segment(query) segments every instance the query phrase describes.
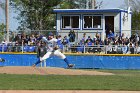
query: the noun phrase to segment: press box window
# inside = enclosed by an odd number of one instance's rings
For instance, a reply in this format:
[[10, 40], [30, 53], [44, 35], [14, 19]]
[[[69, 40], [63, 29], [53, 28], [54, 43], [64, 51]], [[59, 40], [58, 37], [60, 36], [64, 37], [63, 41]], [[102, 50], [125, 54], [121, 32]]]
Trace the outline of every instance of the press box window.
[[65, 29], [69, 28], [67, 29], [75, 28], [79, 28], [79, 16], [62, 16], [62, 29], [63, 29], [67, 28]]
[[84, 22], [83, 26], [84, 24], [84, 28], [90, 28], [97, 29], [101, 29], [102, 28], [101, 24], [102, 26], [101, 21], [101, 16], [84, 16], [84, 20], [83, 24]]

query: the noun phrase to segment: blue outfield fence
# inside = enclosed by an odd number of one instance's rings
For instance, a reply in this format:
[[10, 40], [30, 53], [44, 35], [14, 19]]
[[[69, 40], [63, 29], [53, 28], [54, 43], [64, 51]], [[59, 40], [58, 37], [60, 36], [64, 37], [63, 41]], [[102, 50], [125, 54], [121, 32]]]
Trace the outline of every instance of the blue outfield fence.
[[[101, 69], [140, 69], [140, 55], [138, 54], [131, 54], [127, 55], [121, 54], [97, 54], [99, 55], [91, 54], [66, 54], [66, 55], [70, 62], [71, 63], [75, 64], [75, 68], [87, 68], [96, 69], [94, 68]], [[0, 66], [33, 66], [31, 65], [37, 61], [37, 59], [36, 54], [29, 54], [11, 53], [1, 53], [0, 56], [0, 58], [3, 58], [7, 61], [3, 63], [0, 62]], [[48, 59], [47, 60], [47, 64], [46, 62], [47, 67], [60, 67], [65, 68], [67, 67], [65, 62], [61, 59], [57, 57], [54, 56]], [[40, 66], [39, 64], [38, 66]]]

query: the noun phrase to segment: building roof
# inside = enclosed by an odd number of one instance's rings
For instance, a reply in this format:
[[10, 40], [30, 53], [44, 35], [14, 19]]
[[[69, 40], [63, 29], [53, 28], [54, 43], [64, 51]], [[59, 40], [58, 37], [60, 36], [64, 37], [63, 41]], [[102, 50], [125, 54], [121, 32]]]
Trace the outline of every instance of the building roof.
[[115, 13], [124, 12], [128, 12], [128, 10], [126, 10], [117, 8], [115, 9], [54, 9], [54, 12], [57, 13], [92, 13], [90, 12], [95, 13]]

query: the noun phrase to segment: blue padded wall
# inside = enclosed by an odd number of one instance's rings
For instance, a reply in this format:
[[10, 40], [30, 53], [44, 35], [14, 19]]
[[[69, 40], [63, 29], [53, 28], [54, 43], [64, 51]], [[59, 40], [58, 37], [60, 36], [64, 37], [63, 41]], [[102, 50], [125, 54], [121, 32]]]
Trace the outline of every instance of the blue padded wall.
[[[70, 63], [71, 63], [75, 64], [75, 68], [90, 68], [107, 69], [140, 69], [140, 56], [110, 56], [94, 55], [67, 55], [67, 57]], [[5, 63], [1, 63], [0, 61], [0, 66], [30, 66], [37, 61], [36, 55], [34, 54], [0, 54], [0, 58], [5, 58], [6, 62]], [[47, 67], [59, 67], [66, 68], [67, 66], [65, 62], [61, 59], [57, 57], [53, 57], [55, 56], [52, 57], [48, 59], [47, 60]], [[40, 66], [39, 64], [38, 66]]]

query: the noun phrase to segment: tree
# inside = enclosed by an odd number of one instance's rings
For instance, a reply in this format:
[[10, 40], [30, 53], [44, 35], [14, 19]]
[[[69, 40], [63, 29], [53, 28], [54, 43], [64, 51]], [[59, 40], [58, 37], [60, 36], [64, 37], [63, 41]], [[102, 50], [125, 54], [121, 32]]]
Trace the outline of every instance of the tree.
[[6, 26], [2, 23], [1, 25], [0, 23], [0, 43], [4, 38], [4, 31]]
[[125, 0], [125, 6], [128, 7], [126, 8], [131, 7], [132, 15], [132, 30], [139, 30], [140, 28], [140, 5], [139, 7], [140, 3], [140, 0], [129, 0], [129, 3], [128, 0]]
[[19, 13], [17, 19], [18, 21], [19, 19], [20, 26], [20, 30], [30, 29], [33, 30], [46, 30], [50, 29], [49, 30], [53, 29], [53, 26], [55, 26], [55, 17], [52, 12], [53, 8], [58, 5], [61, 1], [62, 0], [11, 0], [10, 3], [11, 7], [17, 10], [16, 12]]
[[60, 7], [58, 8], [67, 9], [74, 9], [79, 8], [77, 0], [62, 0], [61, 4], [60, 2]]
[[[86, 8], [86, 4], [87, 0], [10, 0], [10, 5], [12, 8], [13, 9], [17, 10], [15, 11], [18, 15], [19, 16], [15, 18], [19, 21], [20, 27], [19, 25], [18, 30], [23, 30], [27, 29], [34, 30], [51, 30], [55, 29], [53, 27], [57, 24], [55, 23], [56, 21], [55, 16], [57, 15], [53, 14], [53, 9], [55, 8], [72, 9]], [[92, 0], [88, 0], [90, 1]], [[82, 7], [83, 6], [85, 7]]]
[[[3, 21], [1, 24], [0, 22], [0, 43], [4, 38], [4, 32], [6, 27]], [[0, 0], [0, 7], [4, 12], [5, 10], [5, 6], [4, 2], [1, 2]]]

